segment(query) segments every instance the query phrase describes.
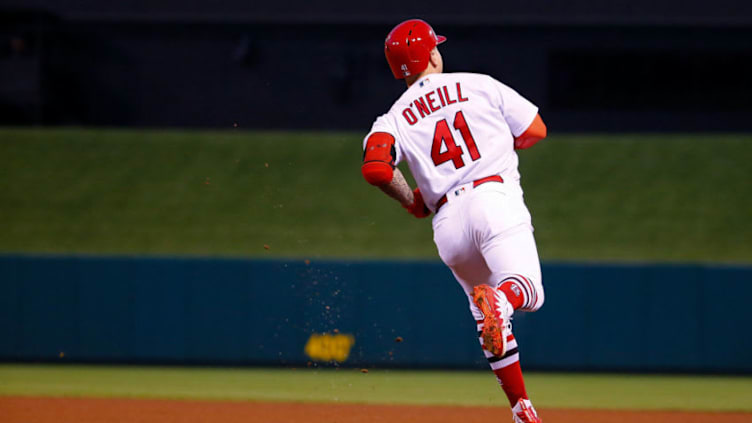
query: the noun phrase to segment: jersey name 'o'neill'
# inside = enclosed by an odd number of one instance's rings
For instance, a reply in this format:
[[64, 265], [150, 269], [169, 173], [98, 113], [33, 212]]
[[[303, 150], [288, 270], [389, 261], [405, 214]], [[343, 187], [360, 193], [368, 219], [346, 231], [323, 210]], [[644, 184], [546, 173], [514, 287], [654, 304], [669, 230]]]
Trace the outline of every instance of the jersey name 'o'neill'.
[[446, 85], [429, 92], [410, 103], [410, 107], [404, 109], [402, 113], [409, 125], [413, 125], [419, 120], [413, 109], [416, 109], [421, 118], [439, 110], [443, 107], [459, 102], [464, 102], [468, 101], [468, 97], [463, 97], [460, 83], [456, 82], [456, 97], [452, 98]]

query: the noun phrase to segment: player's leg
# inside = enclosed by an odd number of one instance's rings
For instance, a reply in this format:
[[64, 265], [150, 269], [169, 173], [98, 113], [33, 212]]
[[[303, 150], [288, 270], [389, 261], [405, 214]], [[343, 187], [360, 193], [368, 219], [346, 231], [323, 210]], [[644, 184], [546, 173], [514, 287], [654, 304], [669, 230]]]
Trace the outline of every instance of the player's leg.
[[[509, 326], [504, 324], [499, 328], [500, 334], [506, 342], [505, 351], [501, 356], [493, 354], [485, 345], [483, 331], [485, 327], [485, 320], [491, 313], [484, 314], [475, 303], [474, 291], [476, 287], [487, 287], [496, 292], [496, 280], [479, 251], [471, 252], [475, 247], [471, 245], [465, 245], [461, 248], [460, 237], [451, 238], [445, 245], [439, 247], [442, 258], [452, 271], [455, 277], [467, 294], [471, 312], [476, 323], [478, 332], [478, 338], [484, 354], [490, 366], [511, 404], [513, 407], [521, 399], [529, 399], [526, 392], [519, 361], [519, 354], [516, 340]], [[503, 303], [509, 304], [507, 314], [507, 323], [513, 312], [512, 307], [504, 295], [496, 298]], [[450, 234], [439, 231], [439, 237]], [[505, 306], [496, 302], [491, 307]]]
[[[516, 423], [533, 423], [540, 422], [527, 394], [520, 364], [520, 356], [517, 342], [512, 331], [511, 322], [512, 307], [502, 292], [492, 283], [476, 286], [469, 298], [471, 312], [476, 320], [479, 340], [490, 366], [509, 401]], [[490, 311], [482, 312], [476, 303], [477, 291], [492, 291], [488, 294], [493, 295], [498, 299], [493, 307], [506, 307], [508, 311], [505, 315], [505, 322], [499, 324], [503, 325], [502, 334], [506, 342], [504, 353], [500, 355], [492, 353], [486, 346], [486, 340], [484, 336], [484, 331], [489, 323], [488, 318]]]
[[471, 293], [475, 285], [486, 283], [493, 275], [484, 260], [482, 253], [474, 241], [469, 235], [466, 218], [464, 219], [462, 207], [458, 204], [446, 204], [433, 220], [434, 241], [441, 259], [452, 271], [455, 277], [467, 294]]
[[524, 203], [521, 191], [498, 184], [487, 184], [481, 186], [484, 190], [471, 198], [472, 204], [468, 211], [468, 221], [471, 226], [468, 230], [476, 241], [476, 248], [481, 251], [485, 262], [494, 276], [492, 282], [500, 287], [516, 310], [534, 311], [540, 308], [544, 301], [544, 293], [536, 244], [533, 236], [530, 215]]
[[504, 391], [512, 407], [521, 399], [529, 399], [526, 390], [519, 361], [520, 357], [518, 345], [511, 326], [511, 311], [507, 316], [505, 322], [498, 323], [503, 325], [502, 334], [506, 342], [504, 354], [500, 355], [495, 354], [487, 349], [484, 335], [484, 331], [489, 323], [487, 318], [487, 313], [483, 313], [476, 304], [472, 295], [471, 298], [471, 310], [476, 320], [479, 342], [488, 361], [491, 369], [494, 373], [501, 387]]
[[[485, 338], [488, 338], [488, 347], [484, 347], [484, 319], [492, 319], [494, 314], [488, 310], [497, 307], [496, 295], [492, 292], [488, 292], [488, 296], [481, 304], [486, 307], [487, 313], [483, 313], [475, 304], [474, 293], [476, 288], [488, 288], [494, 283], [493, 274], [487, 265], [472, 233], [464, 214], [462, 207], [452, 204], [435, 217], [433, 222], [434, 238], [441, 259], [450, 269], [468, 297], [472, 314], [478, 326], [479, 336], [486, 358], [494, 362], [498, 361], [498, 356], [503, 355], [503, 349], [510, 348], [515, 348], [515, 345], [507, 346], [502, 332], [506, 332], [505, 328], [495, 324], [488, 325], [489, 330], [493, 326], [495, 332], [490, 334], [486, 328]], [[507, 314], [511, 315], [512, 310], [510, 305]]]
[[[484, 258], [493, 275], [493, 291], [501, 293], [513, 310], [535, 311], [541, 307], [545, 300], [537, 251], [533, 235], [528, 225], [521, 225], [513, 230], [507, 230], [503, 236], [495, 237], [485, 243], [482, 250]], [[515, 414], [522, 422], [531, 421], [538, 421], [534, 409], [529, 401], [520, 364], [520, 355], [514, 335], [510, 329], [507, 338], [508, 345], [506, 353], [501, 357], [496, 357], [491, 360], [491, 367], [508, 398]]]
[[[499, 281], [487, 264], [482, 249], [483, 244], [477, 241], [482, 238], [475, 235], [472, 227], [478, 222], [463, 215], [469, 209], [465, 207], [447, 207], [433, 219], [434, 239], [440, 256], [446, 265], [450, 267], [455, 277], [468, 296], [471, 312], [476, 321], [481, 345], [485, 345], [482, 333], [484, 327], [484, 315], [474, 302], [474, 288], [480, 286], [486, 286], [496, 290]], [[527, 413], [532, 407], [526, 394], [519, 363], [519, 355], [516, 342], [512, 333], [502, 329], [507, 343], [505, 353], [499, 357], [484, 348], [483, 351], [490, 365], [511, 403], [515, 417], [520, 412]], [[509, 315], [513, 312], [511, 304], [506, 298], [505, 294], [498, 297], [501, 302], [509, 302]], [[520, 420], [516, 417], [516, 421], [536, 421], [534, 420]]]
[[545, 294], [541, 275], [540, 264], [533, 234], [527, 225], [521, 225], [511, 230], [507, 231], [503, 237], [495, 237], [484, 244], [482, 248], [483, 255], [488, 267], [492, 273], [498, 289], [502, 291], [513, 306], [514, 310], [518, 310], [531, 312], [536, 311], [542, 306], [545, 300]]

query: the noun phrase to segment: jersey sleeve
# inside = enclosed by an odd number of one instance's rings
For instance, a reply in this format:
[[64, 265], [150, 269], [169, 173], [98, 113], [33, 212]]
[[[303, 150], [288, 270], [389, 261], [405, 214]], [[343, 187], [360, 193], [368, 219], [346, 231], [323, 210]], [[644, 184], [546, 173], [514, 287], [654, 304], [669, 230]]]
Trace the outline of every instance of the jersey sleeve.
[[401, 162], [402, 158], [402, 152], [400, 147], [400, 143], [397, 131], [388, 114], [386, 114], [377, 118], [368, 134], [363, 138], [363, 150], [365, 150], [367, 141], [372, 134], [378, 132], [384, 132], [393, 136], [395, 140], [395, 154], [396, 156], [394, 162], [395, 166]]
[[499, 103], [500, 110], [512, 133], [515, 138], [524, 133], [533, 121], [538, 112], [538, 107], [508, 86], [494, 79], [493, 83], [499, 96]]

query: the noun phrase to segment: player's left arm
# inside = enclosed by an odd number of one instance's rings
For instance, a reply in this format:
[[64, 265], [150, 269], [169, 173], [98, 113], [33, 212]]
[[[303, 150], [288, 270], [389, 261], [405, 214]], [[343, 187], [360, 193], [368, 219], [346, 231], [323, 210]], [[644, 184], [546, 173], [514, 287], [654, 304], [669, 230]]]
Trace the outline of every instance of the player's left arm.
[[495, 92], [497, 96], [496, 100], [514, 138], [514, 149], [527, 149], [546, 137], [547, 133], [547, 129], [542, 119], [538, 113], [538, 107], [510, 87], [490, 77], [489, 78], [490, 85], [493, 89], [488, 92]]
[[412, 190], [400, 170], [395, 167], [395, 155], [394, 138], [391, 134], [384, 132], [374, 132], [367, 138], [361, 170], [363, 175], [367, 182], [379, 188], [386, 194], [397, 201], [409, 212], [419, 218], [429, 216], [430, 212], [424, 203], [419, 189]]
[[545, 138], [547, 134], [547, 128], [539, 114], [536, 115], [529, 127], [521, 134], [517, 137], [515, 137], [514, 144], [514, 149], [525, 149], [531, 147], [541, 140]]

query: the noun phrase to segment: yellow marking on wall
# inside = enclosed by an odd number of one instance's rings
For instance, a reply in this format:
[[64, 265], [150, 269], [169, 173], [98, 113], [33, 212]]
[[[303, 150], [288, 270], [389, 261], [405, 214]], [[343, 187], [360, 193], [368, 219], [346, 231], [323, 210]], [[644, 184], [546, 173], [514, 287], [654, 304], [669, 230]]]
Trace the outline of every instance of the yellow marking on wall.
[[331, 334], [325, 333], [319, 334], [315, 333], [310, 336], [305, 346], [304, 351], [313, 361], [333, 361], [341, 363], [347, 360], [351, 349], [355, 342], [355, 338], [351, 335], [347, 334]]

